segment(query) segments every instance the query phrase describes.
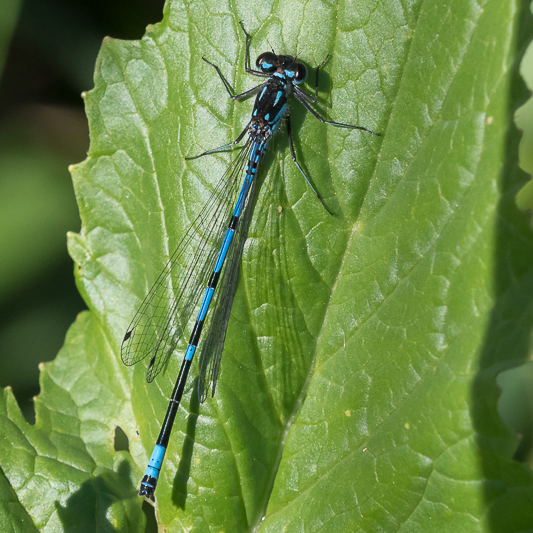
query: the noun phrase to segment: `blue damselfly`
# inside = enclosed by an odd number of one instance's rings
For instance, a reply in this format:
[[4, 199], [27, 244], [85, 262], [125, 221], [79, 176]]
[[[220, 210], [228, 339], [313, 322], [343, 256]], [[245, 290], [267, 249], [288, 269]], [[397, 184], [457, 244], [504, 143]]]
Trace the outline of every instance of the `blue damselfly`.
[[203, 58], [205, 62], [215, 68], [232, 100], [239, 100], [258, 92], [251, 119], [234, 142], [185, 159], [193, 159], [232, 147], [248, 136], [237, 157], [219, 181], [209, 199], [183, 238], [138, 310], [123, 339], [121, 357], [125, 365], [133, 365], [151, 354], [146, 381], [151, 382], [163, 368], [184, 334], [190, 319], [197, 306], [203, 291], [203, 297], [161, 430], [141, 483], [139, 495], [151, 498], [154, 493], [174, 422], [194, 355], [198, 347], [211, 304], [214, 299], [210, 328], [203, 346], [200, 363], [199, 401], [205, 401], [210, 388], [214, 396], [225, 337], [238, 276], [240, 260], [250, 221], [257, 172], [268, 144], [284, 118], [286, 125], [291, 156], [299, 171], [327, 211], [332, 214], [297, 162], [293, 143], [287, 101], [290, 93], [310, 112], [323, 123], [341, 127], [361, 130], [374, 135], [380, 135], [362, 127], [326, 120], [309, 105], [318, 101], [318, 73], [327, 58], [317, 67], [314, 97], [299, 87], [307, 78], [307, 69], [292, 56], [278, 55], [273, 51], [261, 54], [256, 61], [257, 70], [250, 67], [249, 50], [250, 36], [240, 23], [246, 37], [245, 70], [248, 74], [267, 78], [265, 82], [236, 96], [218, 67]]

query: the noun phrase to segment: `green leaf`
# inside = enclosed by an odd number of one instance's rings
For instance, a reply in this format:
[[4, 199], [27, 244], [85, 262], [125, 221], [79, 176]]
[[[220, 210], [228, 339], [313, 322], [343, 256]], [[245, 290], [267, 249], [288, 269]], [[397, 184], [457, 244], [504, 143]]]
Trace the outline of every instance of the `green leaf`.
[[[83, 224], [80, 235], [69, 235], [69, 250], [77, 265], [77, 283], [91, 311], [78, 317], [57, 360], [43, 369], [35, 428], [25, 424], [6, 392], [0, 441], [0, 464], [16, 495], [36, 525], [51, 530], [141, 530], [144, 526], [136, 490], [158, 432], [181, 361], [177, 356], [152, 385], [145, 382], [145, 363], [128, 370], [120, 363], [120, 343], [133, 314], [234, 153], [222, 153], [188, 163], [183, 158], [234, 140], [247, 122], [253, 101], [231, 102], [214, 70], [200, 59], [204, 56], [217, 65], [238, 93], [258, 82], [244, 74], [244, 41], [238, 20], [253, 34], [252, 57], [270, 48], [315, 66], [331, 51], [320, 86], [319, 109], [332, 119], [360, 124], [383, 133], [383, 138], [322, 125], [295, 103], [291, 109], [298, 157], [336, 216], [327, 215], [293, 164], [284, 134], [275, 137], [262, 167], [259, 192], [241, 268], [216, 396], [199, 407], [192, 379], [178, 414], [157, 493], [156, 519], [169, 531], [378, 531], [525, 531], [532, 522], [533, 482], [530, 470], [511, 460], [516, 441], [497, 416], [496, 374], [527, 357], [532, 321], [528, 295], [533, 288], [533, 239], [524, 216], [517, 211], [513, 197], [524, 178], [517, 166], [517, 137], [511, 114], [526, 93], [516, 69], [517, 58], [532, 27], [525, 2], [446, 2], [366, 2], [332, 4], [247, 3], [228, 10], [226, 4], [167, 3], [163, 23], [150, 27], [141, 42], [105, 41], [97, 63], [94, 89], [85, 97], [92, 136], [89, 157], [72, 171]], [[113, 449], [116, 424], [127, 434], [129, 451]]]
[[33, 524], [30, 516], [18, 500], [14, 490], [10, 485], [4, 474], [0, 472], [0, 526], [5, 533], [38, 531]]
[[128, 453], [114, 451], [113, 446], [116, 425], [119, 421], [126, 432], [134, 432], [129, 408], [125, 380], [119, 380], [122, 369], [115, 360], [112, 379], [107, 375], [113, 368], [98, 355], [108, 352], [99, 327], [89, 313], [82, 313], [69, 332], [64, 346], [53, 363], [43, 366], [40, 378], [41, 394], [35, 399], [36, 425], [31, 427], [22, 417], [11, 391], [5, 390], [0, 400], [0, 448], [1, 466], [19, 501], [37, 527], [52, 531], [94, 531], [98, 529], [118, 531], [143, 531], [143, 517], [133, 485], [139, 472], [132, 473]]

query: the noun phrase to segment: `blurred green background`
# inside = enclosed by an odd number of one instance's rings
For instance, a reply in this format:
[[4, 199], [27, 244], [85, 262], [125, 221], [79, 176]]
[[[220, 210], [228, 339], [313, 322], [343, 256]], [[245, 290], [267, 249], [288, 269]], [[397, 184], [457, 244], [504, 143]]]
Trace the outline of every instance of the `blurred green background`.
[[66, 231], [80, 231], [80, 222], [68, 166], [85, 158], [89, 140], [81, 92], [92, 88], [94, 66], [102, 39], [106, 36], [122, 39], [140, 39], [147, 24], [162, 20], [164, 0], [24, 0], [0, 0], [0, 373], [0, 387], [11, 386], [27, 419], [33, 422], [34, 416], [32, 397], [39, 392], [38, 363], [53, 359], [62, 345], [68, 328], [85, 306], [75, 287], [72, 261], [68, 255], [66, 245]]

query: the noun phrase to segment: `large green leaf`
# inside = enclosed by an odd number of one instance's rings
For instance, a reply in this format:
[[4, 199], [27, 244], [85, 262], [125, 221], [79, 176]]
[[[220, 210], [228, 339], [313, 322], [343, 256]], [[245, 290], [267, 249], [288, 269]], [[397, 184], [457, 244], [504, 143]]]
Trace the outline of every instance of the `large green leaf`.
[[[171, 531], [409, 531], [526, 531], [533, 521], [533, 479], [529, 470], [511, 459], [516, 442], [497, 417], [495, 374], [527, 357], [532, 319], [528, 295], [533, 288], [533, 241], [525, 217], [516, 210], [513, 194], [525, 178], [517, 169], [517, 134], [511, 124], [513, 109], [526, 93], [517, 74], [517, 59], [532, 25], [525, 2], [451, 0], [447, 2], [280, 3], [206, 4], [167, 2], [164, 21], [150, 28], [141, 42], [106, 41], [98, 59], [94, 88], [86, 97], [92, 142], [87, 160], [72, 170], [83, 223], [81, 234], [69, 236], [70, 252], [78, 266], [78, 286], [91, 310], [77, 319], [57, 360], [43, 369], [35, 428], [24, 423], [9, 392], [5, 393], [1, 420], [0, 463], [15, 494], [37, 526], [49, 531], [143, 530], [137, 486], [154, 443], [180, 363], [177, 356], [151, 386], [145, 383], [146, 364], [128, 370], [120, 364], [119, 346], [132, 315], [234, 153], [185, 162], [184, 157], [232, 141], [245, 125], [253, 102], [232, 103], [213, 69], [201, 61], [202, 54], [218, 65], [237, 92], [252, 87], [255, 79], [244, 75], [244, 43], [238, 20], [253, 33], [252, 56], [269, 49], [294, 54], [314, 66], [332, 51], [321, 85], [320, 109], [332, 117], [384, 132], [384, 138], [324, 126], [294, 104], [291, 110], [297, 140], [297, 154], [335, 215], [328, 216], [293, 165], [284, 134], [275, 137], [265, 162], [228, 332], [217, 395], [199, 407], [193, 382], [180, 408], [157, 493], [157, 519]], [[114, 450], [116, 424], [129, 436], [129, 450]]]

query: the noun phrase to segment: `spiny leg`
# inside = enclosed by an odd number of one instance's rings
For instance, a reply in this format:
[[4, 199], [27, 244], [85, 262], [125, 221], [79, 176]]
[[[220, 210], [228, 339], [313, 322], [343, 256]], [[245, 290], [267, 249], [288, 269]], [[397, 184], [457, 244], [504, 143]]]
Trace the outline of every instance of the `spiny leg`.
[[294, 147], [292, 138], [291, 125], [289, 115], [286, 115], [286, 123], [290, 149], [292, 158], [296, 166], [308, 184], [323, 206], [330, 215], [334, 215], [333, 214], [324, 202], [324, 201], [318, 192], [310, 181], [297, 161]]
[[249, 90], [237, 95], [233, 95], [231, 87], [222, 74], [218, 66], [214, 64], [209, 61], [204, 57], [201, 58], [210, 65], [215, 68], [218, 74], [224, 85], [229, 96], [233, 100], [239, 100], [253, 94], [261, 89], [265, 84], [265, 83], [259, 85]]
[[245, 61], [245, 71], [249, 74], [262, 77], [270, 77], [270, 75], [261, 71], [252, 69], [250, 65], [249, 42], [251, 38], [247, 31], [245, 30], [244, 25], [241, 20], [239, 23], [246, 37]]
[[248, 130], [248, 124], [241, 133], [236, 140], [226, 145], [221, 146], [204, 152], [198, 155], [194, 156], [185, 157], [185, 160], [193, 160], [212, 153], [227, 149], [239, 143], [244, 137]]
[[295, 92], [297, 92], [307, 101], [312, 103], [316, 103], [318, 99], [318, 91], [319, 69], [323, 66], [330, 56], [329, 57], [329, 53], [324, 60], [320, 64], [316, 69], [315, 88], [315, 96], [313, 97], [305, 92], [304, 90], [299, 87], [295, 86]]
[[381, 136], [381, 134], [372, 131], [364, 127], [331, 121], [325, 119], [309, 105], [309, 103], [301, 96], [302, 92], [299, 88], [295, 87], [294, 95], [299, 102], [320, 121], [326, 124], [332, 125], [334, 126], [361, 130], [376, 136]]

